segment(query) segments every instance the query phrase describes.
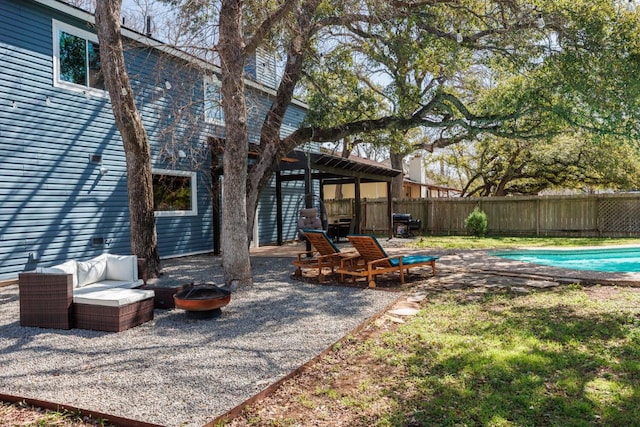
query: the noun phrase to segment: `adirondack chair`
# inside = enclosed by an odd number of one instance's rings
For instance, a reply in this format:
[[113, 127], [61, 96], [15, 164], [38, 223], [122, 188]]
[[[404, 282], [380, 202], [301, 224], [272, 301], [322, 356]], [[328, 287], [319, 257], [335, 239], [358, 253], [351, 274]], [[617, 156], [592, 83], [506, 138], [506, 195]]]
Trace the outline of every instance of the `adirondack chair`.
[[304, 229], [301, 231], [304, 236], [311, 244], [314, 249], [296, 254], [298, 258], [291, 263], [297, 268], [294, 274], [297, 277], [302, 276], [302, 269], [313, 269], [318, 270], [318, 280], [320, 283], [324, 281], [323, 268], [330, 268], [333, 274], [335, 267], [339, 266], [342, 259], [351, 255], [355, 255], [355, 251], [351, 254], [341, 252], [324, 230], [308, 229]]
[[400, 282], [404, 285], [404, 273], [410, 268], [427, 265], [431, 266], [433, 275], [436, 275], [436, 261], [439, 257], [426, 255], [390, 256], [386, 253], [374, 235], [349, 235], [347, 238], [355, 248], [359, 254], [359, 258], [350, 258], [342, 260], [340, 265], [335, 271], [340, 274], [340, 280], [344, 281], [345, 275], [351, 276], [354, 281], [359, 277], [366, 277], [369, 287], [376, 287], [375, 276], [386, 273], [394, 272], [398, 272], [400, 276]]

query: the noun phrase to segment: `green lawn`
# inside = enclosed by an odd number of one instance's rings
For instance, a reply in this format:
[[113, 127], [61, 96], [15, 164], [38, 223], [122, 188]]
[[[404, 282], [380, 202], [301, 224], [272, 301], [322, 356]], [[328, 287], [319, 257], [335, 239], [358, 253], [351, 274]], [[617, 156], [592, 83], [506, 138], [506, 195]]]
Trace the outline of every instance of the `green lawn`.
[[542, 247], [565, 246], [597, 246], [631, 244], [640, 244], [640, 239], [636, 238], [576, 238], [554, 237], [482, 237], [482, 238], [466, 236], [424, 236], [416, 239], [412, 246], [424, 248], [467, 249], [499, 249], [523, 247]]
[[[640, 426], [640, 290], [627, 287], [603, 286], [585, 287], [570, 285], [551, 291], [542, 291], [519, 295], [503, 289], [481, 294], [475, 289], [453, 291], [447, 290], [430, 294], [422, 311], [406, 323], [376, 339], [370, 339], [358, 345], [355, 352], [365, 359], [372, 358], [388, 374], [362, 386], [359, 400], [350, 395], [352, 409], [365, 407], [361, 425], [394, 426]], [[639, 239], [422, 237], [418, 241], [420, 246], [434, 248], [508, 248], [530, 246], [584, 246], [640, 243]], [[376, 411], [373, 406], [385, 402], [386, 411]]]
[[583, 288], [571, 286], [558, 291], [533, 293], [525, 296], [506, 293], [487, 295], [481, 298], [469, 298], [465, 293], [443, 292], [431, 297], [429, 304], [413, 320], [377, 341], [363, 344], [362, 351], [371, 353], [380, 364], [401, 367], [393, 377], [385, 378], [362, 395], [370, 403], [373, 393], [381, 399], [394, 402], [394, 409], [374, 420], [369, 420], [372, 426], [590, 426], [594, 425], [621, 426], [640, 425], [640, 293], [628, 288]]

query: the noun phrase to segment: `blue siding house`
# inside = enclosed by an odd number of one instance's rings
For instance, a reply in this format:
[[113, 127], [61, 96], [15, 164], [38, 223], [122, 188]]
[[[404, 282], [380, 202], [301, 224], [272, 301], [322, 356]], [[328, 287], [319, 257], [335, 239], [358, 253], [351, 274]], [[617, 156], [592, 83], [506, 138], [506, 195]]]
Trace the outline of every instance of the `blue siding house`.
[[[100, 73], [97, 38], [92, 28], [93, 16], [88, 13], [55, 0], [0, 0], [0, 281], [14, 279], [20, 271], [53, 264], [72, 258], [90, 258], [103, 252], [130, 253], [130, 241], [125, 159], [122, 144]], [[125, 29], [127, 66], [136, 100], [152, 145], [157, 226], [160, 256], [164, 258], [212, 251], [214, 238], [209, 145], [212, 138], [224, 138], [224, 128], [219, 101], [218, 68]], [[250, 115], [250, 140], [257, 142], [262, 119], [273, 97], [273, 74], [266, 73], [265, 57], [257, 55], [255, 62], [248, 67], [248, 99]], [[260, 244], [276, 242], [273, 183], [262, 196], [255, 236]], [[282, 194], [289, 211], [283, 214], [287, 240], [295, 236], [296, 211], [304, 193], [304, 186], [290, 182]], [[286, 128], [292, 130], [298, 127], [305, 114], [304, 104], [293, 104], [285, 117]]]

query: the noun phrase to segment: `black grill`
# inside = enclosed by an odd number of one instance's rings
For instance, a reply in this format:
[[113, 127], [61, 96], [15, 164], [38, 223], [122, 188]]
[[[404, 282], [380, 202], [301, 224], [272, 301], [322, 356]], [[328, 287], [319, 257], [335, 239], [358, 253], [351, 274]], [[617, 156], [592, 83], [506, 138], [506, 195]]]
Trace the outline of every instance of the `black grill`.
[[394, 234], [398, 237], [413, 237], [413, 230], [421, 230], [421, 219], [412, 219], [411, 214], [405, 213], [394, 213], [392, 217]]

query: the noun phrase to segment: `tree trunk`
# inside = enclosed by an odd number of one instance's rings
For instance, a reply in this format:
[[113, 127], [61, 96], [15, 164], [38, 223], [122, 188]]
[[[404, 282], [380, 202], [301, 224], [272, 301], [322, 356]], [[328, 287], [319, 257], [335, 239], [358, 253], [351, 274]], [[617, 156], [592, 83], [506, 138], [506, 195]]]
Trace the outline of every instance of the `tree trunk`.
[[[304, 54], [307, 50], [313, 27], [311, 20], [321, 0], [307, 0], [302, 3], [301, 7], [295, 10], [296, 27], [287, 49], [287, 59], [274, 101], [264, 121], [261, 131], [259, 154], [255, 164], [251, 167], [247, 177], [247, 223], [248, 233], [252, 233], [260, 193], [267, 184], [279, 159], [300, 144], [302, 140], [286, 142], [280, 138], [280, 132], [286, 111], [292, 99], [295, 88], [302, 75]], [[288, 0], [286, 4], [295, 5], [295, 1]]]
[[225, 285], [231, 289], [252, 284], [252, 275], [249, 255], [247, 213], [247, 184], [248, 134], [245, 98], [244, 72], [245, 54], [242, 26], [242, 10], [243, 2], [239, 0], [222, 0], [220, 12], [220, 29], [219, 50], [222, 73], [221, 91], [222, 95], [222, 105], [225, 117], [226, 139], [223, 157], [224, 178], [223, 182], [221, 243]]
[[153, 200], [153, 191], [150, 146], [146, 132], [136, 106], [128, 75], [125, 67], [123, 46], [121, 37], [120, 20], [121, 0], [108, 1], [98, 0], [96, 4], [96, 28], [99, 42], [102, 71], [109, 93], [116, 124], [120, 132], [126, 157], [127, 181], [131, 242], [131, 252], [141, 258], [146, 259], [147, 277], [157, 277], [160, 269], [160, 262], [158, 253]]

